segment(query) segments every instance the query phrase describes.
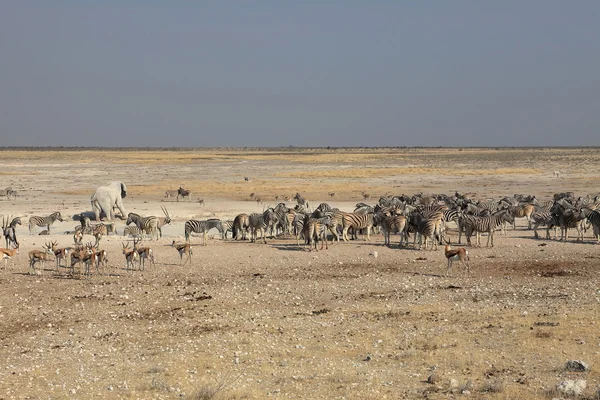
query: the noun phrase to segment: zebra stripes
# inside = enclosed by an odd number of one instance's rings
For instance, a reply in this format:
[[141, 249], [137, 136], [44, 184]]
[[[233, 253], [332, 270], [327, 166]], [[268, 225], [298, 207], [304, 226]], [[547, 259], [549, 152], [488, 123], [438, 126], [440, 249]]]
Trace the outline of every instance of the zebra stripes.
[[467, 243], [471, 246], [471, 237], [474, 232], [476, 233], [476, 245], [480, 246], [480, 232], [488, 232], [488, 238], [486, 247], [494, 247], [493, 238], [494, 232], [499, 225], [504, 221], [512, 224], [514, 221], [514, 217], [506, 210], [501, 210], [501, 211], [486, 217], [471, 216], [464, 218], [461, 224], [464, 228], [467, 239]]
[[157, 216], [142, 217], [138, 214], [134, 213], [129, 213], [127, 218], [126, 225], [133, 223], [143, 232], [151, 237], [155, 236], [157, 241], [160, 237], [159, 224], [159, 220]]
[[407, 221], [405, 216], [401, 215], [386, 215], [382, 213], [379, 213], [374, 215], [374, 225], [380, 226], [384, 236], [384, 245], [391, 246], [390, 234], [395, 233], [400, 233], [400, 241], [399, 245], [402, 246], [404, 240], [408, 246], [408, 240]]
[[593, 230], [593, 235], [596, 240], [600, 243], [600, 212], [597, 210], [593, 210], [586, 208], [582, 208], [581, 212], [588, 221], [592, 224]]
[[[344, 213], [342, 217], [342, 237], [344, 241], [348, 241], [348, 231], [351, 227], [355, 230], [366, 229], [367, 233], [367, 240], [370, 241], [370, 233], [373, 226], [373, 214]], [[363, 235], [363, 241], [364, 239], [364, 233]]]
[[33, 234], [36, 226], [41, 227], [45, 227], [50, 233], [50, 226], [57, 220], [63, 223], [63, 220], [60, 212], [55, 212], [46, 217], [36, 216], [31, 216], [29, 219], [29, 228], [30, 234]]
[[232, 230], [232, 236], [234, 240], [247, 240], [247, 235], [249, 224], [249, 216], [243, 213], [236, 216], [233, 221]]
[[309, 218], [307, 222], [307, 232], [305, 235], [309, 248], [313, 249], [312, 248], [313, 243], [316, 251], [317, 249], [317, 245], [319, 240], [321, 240], [321, 251], [324, 244], [326, 249], [328, 249], [327, 238], [327, 232], [328, 228], [333, 224], [332, 220], [330, 216], [328, 216], [321, 218]]
[[198, 220], [190, 220], [186, 221], [184, 228], [184, 233], [186, 242], [190, 242], [190, 235], [192, 232], [197, 233], [203, 233], [203, 245], [206, 246], [207, 244], [207, 234], [211, 229], [216, 228], [223, 236], [223, 227], [220, 219], [210, 219], [202, 221]]
[[248, 223], [250, 231], [251, 241], [254, 242], [256, 241], [258, 231], [260, 231], [263, 242], [266, 243], [266, 232], [267, 228], [271, 227], [275, 222], [274, 209], [270, 208], [261, 214], [262, 213], [253, 213], [249, 215]]

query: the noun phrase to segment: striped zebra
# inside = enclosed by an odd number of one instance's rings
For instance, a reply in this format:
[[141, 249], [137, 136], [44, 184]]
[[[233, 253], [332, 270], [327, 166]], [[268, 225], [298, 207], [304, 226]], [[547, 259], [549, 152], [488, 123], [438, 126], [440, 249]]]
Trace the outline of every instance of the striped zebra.
[[[276, 223], [272, 226], [275, 230], [275, 236], [277, 236], [279, 232], [279, 229], [281, 229], [281, 232], [285, 235], [291, 234], [291, 226], [289, 218], [288, 220], [288, 215], [292, 209], [286, 207], [284, 203], [278, 203], [274, 209], [273, 207], [274, 216]], [[271, 232], [272, 236], [274, 234]]]
[[531, 215], [535, 210], [535, 206], [532, 204], [524, 204], [517, 206], [509, 206], [508, 209], [513, 217], [513, 230], [517, 229], [516, 228], [516, 218], [526, 218], [528, 222], [528, 229], [531, 230], [532, 226]]
[[131, 236], [141, 238], [141, 237], [143, 233], [137, 226], [133, 225], [131, 226], [126, 226], [123, 231], [123, 236]]
[[480, 246], [480, 232], [488, 232], [488, 238], [486, 247], [494, 247], [493, 238], [494, 232], [499, 225], [504, 221], [512, 224], [514, 222], [514, 218], [508, 210], [501, 210], [487, 217], [483, 217], [471, 216], [463, 221], [465, 231], [465, 235], [467, 238], [467, 243], [471, 246], [471, 237], [474, 232], [476, 233], [476, 245]]
[[437, 250], [437, 246], [439, 239], [438, 232], [437, 234], [438, 229], [439, 221], [434, 219], [430, 219], [424, 218], [420, 213], [414, 213], [410, 218], [409, 223], [414, 231], [415, 235], [413, 246], [417, 247], [416, 246], [416, 241], [418, 237], [419, 241], [419, 245], [418, 249], [420, 250], [422, 246], [423, 238], [425, 238], [425, 250], [427, 250], [428, 239], [431, 241], [431, 250]]
[[[222, 239], [227, 239], [227, 234], [228, 232], [232, 232], [234, 221], [232, 220], [224, 220], [226, 221], [221, 221], [222, 229]], [[233, 235], [232, 233], [232, 237], [233, 239]]]
[[537, 228], [541, 226], [546, 226], [546, 239], [550, 239], [550, 229], [554, 228], [554, 240], [557, 236], [556, 230], [558, 226], [560, 226], [558, 215], [548, 211], [543, 212], [536, 212], [532, 214], [531, 218], [533, 222], [533, 226], [534, 234], [535, 239], [539, 239]]
[[63, 223], [63, 220], [60, 212], [55, 212], [46, 217], [36, 216], [31, 216], [29, 219], [29, 230], [32, 235], [36, 226], [42, 227], [46, 227], [49, 233], [50, 231], [50, 226], [57, 220]]
[[308, 210], [309, 206], [308, 201], [298, 193], [297, 192], [293, 198], [293, 199], [297, 201], [297, 204], [306, 207]]
[[[355, 230], [366, 229], [367, 235], [367, 240], [370, 241], [371, 240], [370, 236], [371, 230], [373, 226], [373, 215], [375, 214], [370, 213], [366, 214], [352, 213], [344, 213], [342, 217], [342, 237], [344, 241], [348, 241], [348, 231], [351, 227]], [[364, 239], [364, 232], [363, 234], [363, 241]]]
[[581, 212], [586, 219], [590, 222], [593, 228], [593, 235], [596, 240], [600, 243], [600, 211], [587, 208], [582, 208]]
[[204, 221], [196, 220], [189, 220], [185, 222], [184, 230], [184, 234], [186, 242], [190, 242], [190, 235], [192, 232], [197, 233], [201, 233], [203, 236], [203, 245], [206, 246], [207, 244], [207, 235], [210, 230], [214, 228], [217, 229], [223, 236], [223, 226], [220, 219], [209, 219]]
[[233, 221], [232, 230], [232, 238], [235, 240], [247, 240], [247, 235], [249, 224], [249, 216], [243, 213], [236, 216]]
[[262, 213], [253, 213], [249, 215], [249, 225], [251, 241], [256, 243], [257, 235], [258, 231], [260, 231], [263, 242], [266, 243], [266, 230], [276, 223], [273, 208], [269, 208]]
[[151, 239], [154, 235], [156, 238], [157, 241], [160, 236], [159, 225], [159, 221], [158, 217], [154, 216], [143, 217], [138, 214], [134, 213], [129, 213], [126, 221], [126, 225], [133, 223], [144, 233], [150, 236]]
[[165, 192], [165, 198], [167, 199], [172, 198], [176, 198], [178, 196], [179, 192], [178, 190], [168, 190], [166, 191]]
[[189, 202], [191, 199], [191, 191], [189, 190], [184, 189], [181, 187], [179, 187], [178, 192], [176, 199], [178, 202], [179, 200], [180, 195], [183, 201], [187, 196]]
[[394, 233], [400, 233], [400, 241], [399, 245], [401, 246], [405, 240], [408, 246], [408, 241], [407, 222], [406, 217], [402, 215], [387, 215], [383, 213], [376, 213], [374, 216], [374, 225], [380, 226], [384, 236], [384, 245], [391, 246], [390, 234]]
[[585, 220], [585, 217], [583, 213], [574, 209], [564, 209], [563, 207], [559, 207], [558, 211], [555, 215], [557, 216], [559, 225], [561, 229], [561, 241], [565, 241], [568, 240], [568, 231], [571, 227], [577, 230], [577, 241], [584, 239], [584, 230], [582, 226], [581, 227], [581, 222]]
[[327, 238], [327, 232], [328, 228], [333, 224], [332, 220], [330, 216], [328, 216], [321, 218], [309, 218], [307, 224], [307, 232], [305, 236], [307, 238], [308, 246], [312, 249], [312, 244], [317, 251], [317, 245], [319, 240], [321, 240], [321, 251], [324, 244], [326, 249], [328, 249]]

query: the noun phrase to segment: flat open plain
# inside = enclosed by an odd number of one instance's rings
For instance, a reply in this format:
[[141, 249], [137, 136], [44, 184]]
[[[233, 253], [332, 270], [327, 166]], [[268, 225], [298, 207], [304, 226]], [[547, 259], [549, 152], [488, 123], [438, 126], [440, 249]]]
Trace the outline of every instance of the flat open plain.
[[[232, 219], [240, 212], [258, 212], [299, 191], [314, 207], [323, 201], [350, 212], [358, 201], [375, 204], [381, 194], [470, 193], [475, 199], [499, 198], [520, 193], [548, 201], [555, 192], [574, 191], [577, 197], [600, 192], [600, 152], [596, 149], [334, 149], [66, 150], [3, 150], [0, 177], [20, 195], [15, 199], [0, 198], [0, 214], [23, 217], [17, 231], [21, 251], [0, 274], [0, 399], [23, 398], [146, 398], [225, 399], [264, 398], [380, 399], [417, 398], [553, 399], [557, 383], [567, 379], [586, 379], [587, 385], [583, 398], [594, 399], [600, 382], [600, 248], [588, 230], [584, 242], [549, 240], [535, 240], [522, 218], [506, 236], [497, 231], [494, 248], [470, 248], [472, 276], [466, 278], [457, 262], [453, 277], [444, 276], [446, 264], [442, 246], [436, 251], [383, 246], [383, 236], [374, 234], [371, 242], [357, 241], [334, 243], [326, 250], [309, 252], [288, 236], [267, 240], [267, 244], [222, 240], [215, 235], [204, 248], [199, 237], [193, 237], [193, 265], [182, 267], [171, 241], [182, 241], [185, 220], [212, 218]], [[28, 252], [53, 239], [63, 246], [72, 246], [73, 214], [91, 210], [89, 199], [96, 188], [116, 179], [128, 185], [127, 211], [162, 216], [160, 206], [166, 206], [174, 220], [159, 241], [144, 241], [155, 249], [156, 265], [128, 274], [121, 250], [123, 221], [117, 221], [118, 235], [101, 240], [109, 255], [109, 266], [91, 277], [72, 275], [48, 262], [41, 275], [28, 275]], [[66, 221], [52, 225], [50, 236], [30, 236], [26, 222], [31, 215], [46, 215], [59, 210]], [[164, 191], [182, 186], [192, 191], [191, 202], [164, 199]], [[589, 363], [592, 371], [580, 373], [565, 371], [565, 362], [574, 359]], [[434, 373], [435, 383], [425, 382]]]

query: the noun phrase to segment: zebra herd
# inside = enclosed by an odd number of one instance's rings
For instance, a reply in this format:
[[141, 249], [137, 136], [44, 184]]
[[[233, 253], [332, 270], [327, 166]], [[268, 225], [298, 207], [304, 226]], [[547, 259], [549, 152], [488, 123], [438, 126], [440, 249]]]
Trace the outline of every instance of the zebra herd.
[[[554, 230], [561, 229], [561, 240], [568, 240], [568, 229], [577, 229], [577, 240], [583, 240], [584, 234], [591, 226], [595, 240], [600, 241], [600, 201], [598, 196], [576, 197], [572, 192], [554, 194], [553, 199], [540, 204], [535, 196], [517, 195], [483, 201], [478, 201], [457, 192], [452, 196], [445, 195], [381, 196], [377, 204], [357, 203], [353, 212], [344, 212], [323, 202], [312, 212], [308, 207], [308, 201], [298, 194], [294, 197], [298, 204], [291, 208], [282, 203], [261, 213], [240, 214], [231, 221], [233, 239], [256, 241], [259, 236], [265, 244], [267, 236], [295, 236], [298, 243], [304, 237], [304, 244], [312, 248], [320, 240], [325, 247], [330, 233], [332, 240], [348, 241], [360, 232], [367, 241], [371, 241], [371, 230], [383, 232], [384, 245], [391, 245], [391, 234], [399, 234], [399, 246], [408, 246], [410, 234], [414, 235], [413, 246], [421, 250], [424, 241], [425, 248], [435, 250], [447, 236], [449, 223], [454, 223], [458, 234], [457, 243], [461, 244], [463, 234], [468, 245], [472, 245], [471, 238], [475, 234], [475, 246], [481, 246], [481, 233], [488, 233], [486, 247], [494, 247], [494, 232], [500, 228], [505, 234], [508, 225], [516, 230], [516, 220], [524, 217], [527, 221], [529, 230], [533, 229], [535, 238], [539, 238], [538, 227], [546, 227], [546, 238], [550, 238], [550, 229]], [[213, 220], [213, 226], [217, 227], [220, 220]], [[204, 232], [206, 225], [196, 231]], [[222, 235], [224, 229], [218, 228]], [[186, 241], [188, 236], [186, 227]]]
[[[180, 255], [180, 263], [187, 256], [185, 263], [191, 262], [192, 251], [190, 242], [192, 234], [202, 234], [202, 244], [206, 247], [209, 230], [216, 229], [224, 240], [231, 231], [231, 240], [267, 243], [267, 237], [294, 237], [298, 246], [302, 244], [309, 249], [328, 248], [329, 241], [346, 242], [363, 234], [363, 240], [371, 241], [372, 232], [383, 233], [383, 245], [392, 246], [392, 235], [399, 235], [398, 246], [408, 248], [410, 236], [413, 235], [412, 247], [436, 250], [439, 244], [447, 243], [445, 251], [451, 268], [451, 258], [463, 261], [467, 253], [459, 249], [449, 251], [449, 227], [456, 227], [457, 243], [461, 244], [463, 234], [468, 245], [481, 246], [481, 233], [488, 234], [486, 246], [494, 247], [494, 233], [499, 229], [505, 232], [508, 227], [516, 228], [515, 219], [525, 218], [536, 239], [541, 238], [538, 230], [542, 227], [546, 229], [545, 239], [551, 239], [550, 231], [554, 230], [554, 239], [558, 239], [557, 230], [561, 230], [560, 240], [565, 241], [569, 239], [569, 230], [576, 229], [578, 241], [582, 241], [591, 227], [595, 241], [600, 242], [600, 196], [575, 197], [572, 192], [556, 193], [552, 199], [540, 203], [535, 196], [516, 195], [480, 201], [457, 192], [452, 195], [381, 196], [376, 204], [357, 203], [352, 212], [341, 211], [327, 203], [321, 203], [312, 211], [307, 200], [298, 193], [295, 197], [297, 204], [290, 208], [283, 202], [258, 213], [240, 213], [233, 220], [210, 219], [185, 221], [183, 235], [186, 243], [171, 243]], [[89, 218], [82, 215], [74, 233], [75, 248], [58, 248], [56, 242], [47, 243], [44, 249], [30, 252], [30, 267], [33, 272], [37, 263], [43, 263], [53, 254], [59, 268], [63, 262], [72, 269], [74, 264], [81, 263], [86, 266], [86, 274], [90, 273], [90, 266], [98, 266], [106, 262], [106, 253], [99, 249], [100, 238], [116, 231], [112, 223], [99, 222], [92, 225]], [[128, 213], [124, 234], [134, 236], [134, 245], [122, 244], [128, 270], [133, 270], [136, 262], [142, 270], [146, 261], [154, 262], [152, 248], [138, 245], [144, 236], [158, 240], [162, 235], [162, 228], [172, 221], [165, 206], [161, 208], [165, 217], [149, 216], [144, 217], [135, 213]], [[21, 218], [4, 217], [2, 225], [6, 246], [1, 252], [4, 262], [18, 252], [19, 244], [16, 234], [16, 227], [21, 224]], [[47, 233], [55, 221], [64, 221], [59, 211], [46, 216], [30, 216], [28, 227], [32, 235], [36, 227], [43, 227]], [[83, 244], [83, 234], [94, 235], [96, 242]], [[70, 266], [66, 261], [70, 256]]]

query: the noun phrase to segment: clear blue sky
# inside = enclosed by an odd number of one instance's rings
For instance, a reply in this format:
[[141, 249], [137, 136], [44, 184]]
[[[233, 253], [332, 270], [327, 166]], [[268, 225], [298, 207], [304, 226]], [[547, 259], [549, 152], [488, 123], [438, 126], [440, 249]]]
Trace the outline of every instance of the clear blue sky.
[[13, 1], [0, 2], [0, 146], [450, 146], [600, 145], [600, 1], [507, 0], [499, 1], [277, 1]]

